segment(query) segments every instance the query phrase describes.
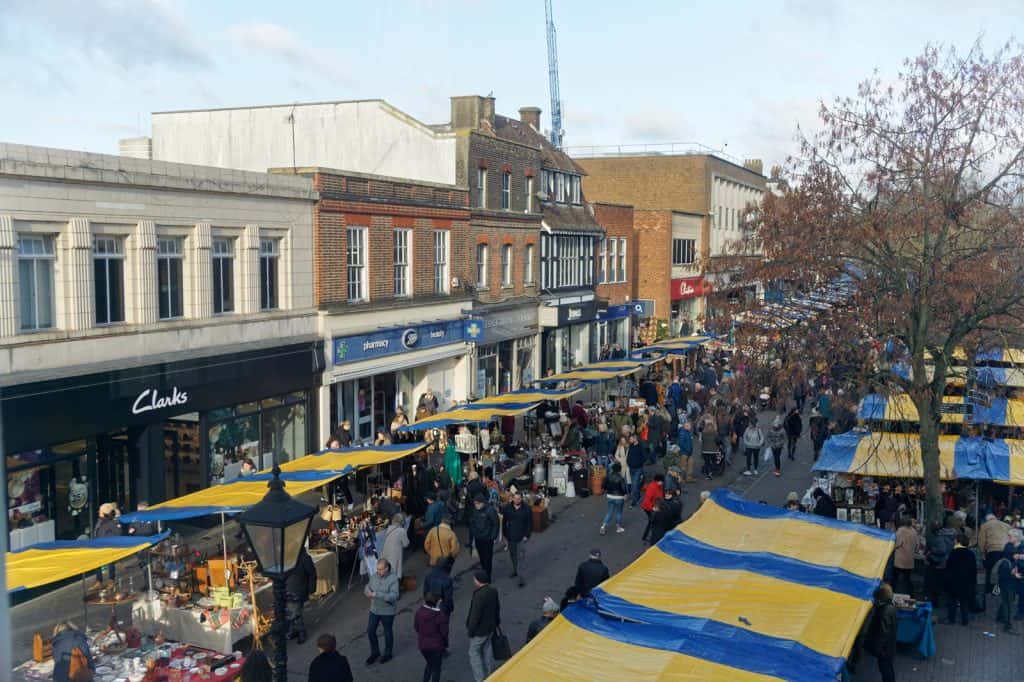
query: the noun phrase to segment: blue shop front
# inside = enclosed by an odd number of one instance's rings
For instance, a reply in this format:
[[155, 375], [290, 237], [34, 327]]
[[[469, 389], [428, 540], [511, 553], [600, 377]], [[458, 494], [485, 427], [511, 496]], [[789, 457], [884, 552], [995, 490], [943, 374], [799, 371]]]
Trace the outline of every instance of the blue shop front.
[[628, 352], [630, 345], [630, 323], [633, 304], [627, 303], [612, 305], [599, 305], [595, 320], [592, 325], [591, 361], [608, 359], [616, 344]]
[[[445, 409], [469, 396], [473, 342], [483, 334], [481, 322], [461, 318], [388, 326], [357, 334], [341, 333], [358, 327], [350, 318], [327, 343], [330, 365], [324, 373], [322, 403], [329, 412], [322, 420], [322, 444], [326, 443], [329, 435], [344, 421], [349, 421], [354, 443], [372, 443], [379, 428], [389, 432], [399, 410], [412, 421], [420, 404], [432, 404], [435, 398], [439, 410]], [[385, 314], [376, 316], [378, 322], [388, 322]]]

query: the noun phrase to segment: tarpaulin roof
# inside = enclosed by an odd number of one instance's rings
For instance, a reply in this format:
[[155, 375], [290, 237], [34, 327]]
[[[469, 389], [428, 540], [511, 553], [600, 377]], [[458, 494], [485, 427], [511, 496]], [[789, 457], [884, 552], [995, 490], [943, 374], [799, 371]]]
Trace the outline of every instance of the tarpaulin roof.
[[551, 624], [491, 676], [490, 680], [592, 680], [614, 682], [635, 679], [767, 680], [835, 680], [851, 650], [893, 546], [893, 535], [887, 531], [751, 503], [721, 488], [688, 519], [622, 571], [591, 592], [594, 599], [572, 604]]
[[656, 343], [636, 349], [634, 352], [641, 353], [652, 353], [656, 352], [667, 353], [675, 353], [698, 347], [715, 337], [708, 335], [692, 335], [694, 336], [677, 337], [656, 342]]
[[[1010, 367], [976, 366], [972, 368], [959, 365], [952, 365], [947, 368], [948, 383], [952, 385], [963, 385], [969, 372], [973, 370], [976, 384], [983, 387], [1006, 386], [1016, 388], [1024, 388], [1024, 367]], [[907, 363], [899, 362], [893, 365], [892, 370], [894, 374], [908, 380], [912, 377], [911, 367]], [[926, 374], [930, 381], [934, 374], [934, 365], [926, 364]]]
[[299, 472], [304, 471], [331, 473], [342, 475], [360, 469], [392, 461], [413, 454], [426, 447], [427, 442], [329, 449], [322, 450], [280, 465], [282, 472]]
[[[1024, 426], [1024, 400], [1017, 399], [993, 398], [985, 403], [975, 399], [969, 399], [962, 396], [943, 396], [942, 423], [964, 423], [966, 410], [971, 410], [971, 422], [978, 424], [985, 424], [1007, 426]], [[918, 422], [919, 418], [917, 408], [908, 394], [898, 393], [887, 396], [879, 394], [868, 394], [862, 402], [859, 411], [859, 417], [866, 420]]]
[[166, 538], [169, 532], [151, 536], [115, 536], [82, 540], [66, 541], [62, 540], [38, 544], [5, 554], [7, 587], [9, 592], [37, 587], [86, 573], [134, 554]]
[[[917, 434], [851, 432], [830, 437], [824, 444], [821, 455], [814, 466], [816, 470], [850, 473], [876, 477], [923, 478], [919, 438]], [[1015, 439], [991, 439], [975, 437], [939, 436], [940, 476], [946, 480], [955, 479], [990, 480], [1007, 483], [1024, 484], [1024, 441]]]
[[399, 431], [418, 431], [461, 424], [475, 424], [486, 423], [502, 416], [514, 416], [526, 413], [544, 401], [568, 398], [582, 391], [581, 386], [569, 389], [523, 389], [486, 397], [470, 403], [454, 406], [448, 410], [399, 428]]

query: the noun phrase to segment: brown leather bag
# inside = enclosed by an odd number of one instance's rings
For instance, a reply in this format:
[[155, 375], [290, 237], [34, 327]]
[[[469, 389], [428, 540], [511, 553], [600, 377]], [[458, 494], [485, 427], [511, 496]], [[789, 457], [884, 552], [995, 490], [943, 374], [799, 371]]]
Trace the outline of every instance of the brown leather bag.
[[69, 668], [69, 679], [72, 682], [91, 682], [94, 678], [94, 674], [92, 670], [89, 666], [88, 660], [83, 651], [79, 647], [74, 647], [71, 652]]

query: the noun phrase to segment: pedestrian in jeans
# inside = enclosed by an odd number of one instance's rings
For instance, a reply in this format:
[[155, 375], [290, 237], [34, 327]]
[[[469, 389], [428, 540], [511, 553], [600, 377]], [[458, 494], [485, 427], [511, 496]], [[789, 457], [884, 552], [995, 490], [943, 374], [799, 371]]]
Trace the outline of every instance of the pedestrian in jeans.
[[448, 646], [448, 638], [449, 624], [448, 617], [439, 606], [439, 595], [429, 592], [414, 616], [414, 629], [417, 635], [418, 647], [426, 662], [422, 678], [422, 682], [439, 682], [444, 653]]
[[526, 543], [532, 533], [532, 511], [523, 504], [522, 494], [517, 491], [513, 496], [511, 503], [505, 506], [502, 513], [503, 519], [503, 533], [508, 544], [512, 568], [511, 577], [518, 577], [518, 584], [521, 588], [525, 583], [523, 573], [526, 563]]
[[493, 549], [494, 542], [498, 537], [500, 526], [497, 514], [493, 506], [487, 503], [482, 495], [477, 495], [473, 500], [473, 508], [470, 515], [469, 521], [470, 539], [476, 551], [481, 567], [490, 578], [492, 569]]
[[631, 500], [630, 507], [635, 507], [640, 500], [642, 492], [641, 489], [645, 459], [644, 452], [636, 435], [631, 433], [629, 440], [629, 446], [627, 454], [627, 465], [630, 471], [631, 487]]
[[892, 588], [888, 584], [883, 582], [874, 592], [874, 607], [868, 629], [865, 638], [865, 649], [877, 659], [879, 671], [883, 682], [895, 682], [894, 664], [894, 657], [896, 645], [897, 611], [892, 602], [893, 596]]
[[781, 460], [786, 437], [783, 427], [783, 421], [781, 416], [776, 416], [766, 437], [767, 445], [771, 449], [774, 462], [774, 473], [777, 477], [781, 475]]
[[758, 427], [756, 418], [752, 418], [749, 424], [743, 432], [741, 440], [746, 456], [746, 463], [747, 467], [743, 475], [750, 476], [758, 474], [758, 459], [760, 451], [764, 444], [764, 435], [761, 429]]
[[611, 471], [604, 479], [603, 486], [606, 496], [607, 510], [599, 531], [601, 535], [605, 535], [607, 526], [614, 518], [616, 525], [616, 533], [625, 533], [622, 522], [626, 490], [626, 484], [621, 472], [622, 468], [620, 463], [616, 462], [611, 466]]
[[1003, 556], [994, 565], [992, 570], [994, 587], [993, 594], [998, 590], [1000, 600], [997, 613], [997, 622], [1004, 624], [1004, 631], [1008, 633], [1014, 633], [1012, 621], [1012, 603], [1015, 590], [1014, 561], [1014, 555], [1015, 549], [1013, 544], [1008, 542], [1004, 547]]
[[500, 604], [497, 590], [490, 585], [490, 577], [485, 571], [479, 570], [474, 575], [474, 590], [466, 621], [467, 632], [469, 639], [469, 659], [475, 682], [483, 682], [495, 668], [493, 651], [492, 638], [500, 623]]
[[[390, 563], [385, 559], [379, 559], [375, 571], [370, 577], [364, 593], [371, 601], [367, 630], [371, 654], [365, 661], [368, 666], [378, 661], [385, 663], [392, 659], [394, 639], [393, 634], [393, 623], [397, 610], [396, 606], [399, 596], [398, 577], [391, 570]], [[380, 653], [377, 632], [379, 625], [383, 625], [384, 632], [385, 648], [383, 657]]]

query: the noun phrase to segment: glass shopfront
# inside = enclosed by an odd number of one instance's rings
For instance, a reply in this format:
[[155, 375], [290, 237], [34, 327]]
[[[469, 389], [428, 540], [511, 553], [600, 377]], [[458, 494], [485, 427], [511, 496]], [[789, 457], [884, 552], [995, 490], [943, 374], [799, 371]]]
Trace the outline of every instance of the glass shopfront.
[[314, 342], [264, 350], [207, 357], [0, 388], [0, 404], [3, 410], [5, 451], [15, 453], [4, 460], [7, 484], [5, 491], [12, 548], [54, 539], [70, 539], [91, 532], [99, 504], [113, 502], [126, 512], [143, 500], [153, 504], [234, 478], [246, 457], [261, 468], [305, 454], [316, 425], [308, 423], [307, 415], [315, 412], [315, 387], [319, 382], [322, 346]]

